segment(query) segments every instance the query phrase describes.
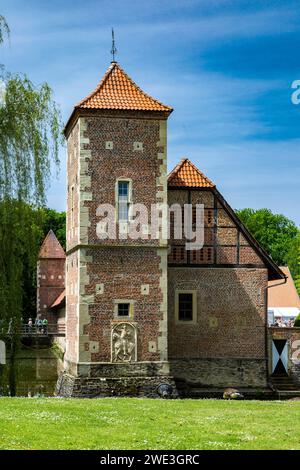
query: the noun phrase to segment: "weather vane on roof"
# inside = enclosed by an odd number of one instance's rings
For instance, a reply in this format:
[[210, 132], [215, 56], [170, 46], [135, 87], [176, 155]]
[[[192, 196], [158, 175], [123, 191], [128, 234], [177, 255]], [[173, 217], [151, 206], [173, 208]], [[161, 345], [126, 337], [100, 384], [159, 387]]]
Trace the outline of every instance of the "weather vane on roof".
[[111, 50], [112, 58], [113, 59], [112, 62], [115, 62], [115, 56], [117, 52], [116, 46], [115, 45], [114, 30], [112, 27], [112, 46]]

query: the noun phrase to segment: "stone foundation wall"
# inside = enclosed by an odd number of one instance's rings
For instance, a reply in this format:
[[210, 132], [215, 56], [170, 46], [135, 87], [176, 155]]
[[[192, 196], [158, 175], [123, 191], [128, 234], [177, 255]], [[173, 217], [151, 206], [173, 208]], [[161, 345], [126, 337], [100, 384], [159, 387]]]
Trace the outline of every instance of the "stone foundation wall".
[[167, 362], [163, 363], [154, 363], [147, 362], [143, 363], [121, 364], [106, 363], [98, 364], [80, 364], [77, 366], [78, 370], [78, 377], [64, 371], [60, 376], [57, 385], [57, 396], [91, 398], [95, 397], [116, 396], [142, 396], [154, 398], [158, 398], [157, 388], [160, 384], [164, 383], [171, 384], [173, 391], [173, 398], [177, 397], [177, 392], [175, 382], [173, 378], [169, 373], [169, 365]]
[[58, 379], [56, 386], [56, 395], [58, 396], [62, 396], [68, 398], [72, 397], [75, 380], [75, 377], [66, 373], [67, 372], [62, 372], [64, 373], [61, 373]]
[[78, 364], [78, 377], [65, 372], [60, 376], [57, 386], [57, 395], [68, 397], [84, 397], [89, 398], [111, 396], [140, 396], [158, 398], [157, 387], [163, 383], [169, 383], [173, 389], [173, 398], [180, 396], [194, 396], [194, 389], [214, 389], [232, 387], [236, 387], [250, 390], [267, 388], [266, 361], [261, 359], [240, 359], [209, 358], [205, 359], [180, 359], [162, 363], [141, 362], [128, 364], [99, 363], [95, 364]]
[[250, 388], [263, 388], [267, 387], [267, 377], [266, 362], [264, 359], [214, 358], [206, 358], [198, 359], [182, 359], [170, 360], [170, 373], [177, 381], [184, 381], [189, 385], [206, 388], [212, 387], [221, 388], [231, 387]]
[[82, 377], [87, 376], [92, 378], [107, 377], [113, 378], [120, 377], [148, 377], [150, 376], [157, 377], [170, 375], [170, 367], [168, 362], [154, 362], [147, 361], [143, 362], [119, 363], [92, 363], [88, 364], [80, 363], [77, 366], [78, 376]]
[[300, 360], [298, 363], [294, 362], [295, 363], [291, 362], [290, 367], [290, 375], [292, 376], [293, 380], [293, 382], [299, 386], [300, 386]]
[[129, 396], [140, 397], [159, 398], [159, 395], [157, 391], [158, 386], [163, 383], [167, 383], [171, 385], [173, 390], [173, 398], [177, 397], [176, 387], [173, 379], [169, 377], [144, 377], [92, 378], [76, 378], [64, 374], [60, 377], [57, 389], [57, 393], [59, 396], [79, 398], [90, 398], [116, 396]]

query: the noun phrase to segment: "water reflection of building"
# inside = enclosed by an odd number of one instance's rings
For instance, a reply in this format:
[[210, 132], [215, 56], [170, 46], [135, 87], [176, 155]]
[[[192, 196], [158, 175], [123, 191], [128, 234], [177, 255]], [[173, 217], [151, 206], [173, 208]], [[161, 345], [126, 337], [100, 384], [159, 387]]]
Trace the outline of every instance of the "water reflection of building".
[[16, 359], [16, 392], [18, 396], [33, 396], [41, 394], [48, 396], [54, 396], [57, 380], [57, 379], [62, 370], [63, 363], [50, 348], [40, 348], [24, 346], [18, 351]]

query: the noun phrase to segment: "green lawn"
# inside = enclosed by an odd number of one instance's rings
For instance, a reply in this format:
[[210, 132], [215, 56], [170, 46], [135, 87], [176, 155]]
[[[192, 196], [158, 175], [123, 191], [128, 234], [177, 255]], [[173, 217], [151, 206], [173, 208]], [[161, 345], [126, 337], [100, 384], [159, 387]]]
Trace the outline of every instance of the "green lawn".
[[0, 449], [164, 449], [169, 450], [182, 449], [300, 449], [300, 401], [247, 401], [199, 400], [160, 400], [125, 398], [114, 398], [86, 400], [79, 399], [29, 398], [0, 398]]

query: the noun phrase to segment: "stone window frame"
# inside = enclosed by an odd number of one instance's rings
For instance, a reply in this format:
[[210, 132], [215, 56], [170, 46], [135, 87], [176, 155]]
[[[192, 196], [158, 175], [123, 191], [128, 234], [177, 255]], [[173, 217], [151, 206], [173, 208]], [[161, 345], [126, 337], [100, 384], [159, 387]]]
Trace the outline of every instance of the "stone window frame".
[[128, 218], [127, 222], [125, 221], [121, 221], [122, 225], [130, 222], [131, 218], [132, 197], [132, 179], [128, 177], [120, 177], [116, 179], [115, 188], [115, 219], [118, 224], [119, 222], [119, 195], [118, 191], [119, 187], [119, 182], [127, 182], [128, 184]]
[[[121, 320], [122, 319], [131, 319], [131, 321], [134, 317], [134, 307], [135, 301], [131, 299], [115, 299], [114, 302], [114, 318], [117, 319]], [[129, 304], [129, 315], [127, 316], [119, 316], [118, 313], [118, 305], [121, 304]]]
[[[176, 289], [175, 292], [175, 322], [176, 324], [185, 325], [195, 325], [197, 322], [197, 290], [193, 289]], [[192, 320], [188, 320], [188, 321], [179, 319], [179, 294], [191, 294], [193, 295], [192, 308]]]

